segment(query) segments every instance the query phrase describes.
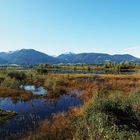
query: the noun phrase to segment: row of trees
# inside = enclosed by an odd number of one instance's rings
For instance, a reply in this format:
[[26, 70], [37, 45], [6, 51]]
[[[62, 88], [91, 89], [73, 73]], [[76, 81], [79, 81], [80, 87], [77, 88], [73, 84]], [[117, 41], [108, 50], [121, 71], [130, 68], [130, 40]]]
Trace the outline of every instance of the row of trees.
[[117, 63], [109, 61], [109, 63], [108, 61], [105, 65], [104, 63], [104, 68], [113, 69], [119, 70], [124, 69], [124, 70], [127, 69], [136, 69], [140, 68], [140, 65], [136, 63], [125, 61], [126, 62]]
[[109, 61], [104, 64], [96, 65], [94, 65], [81, 64], [73, 65], [53, 65], [43, 64], [39, 65], [35, 68], [37, 73], [43, 74], [44, 73], [48, 73], [48, 71], [49, 69], [54, 70], [58, 69], [60, 70], [69, 69], [73, 69], [74, 71], [79, 70], [85, 70], [89, 71], [94, 70], [99, 70], [97, 69], [104, 70], [109, 69], [118, 71], [125, 70], [139, 69], [140, 68], [140, 64], [132, 62], [125, 61], [120, 63], [112, 62], [113, 61]]

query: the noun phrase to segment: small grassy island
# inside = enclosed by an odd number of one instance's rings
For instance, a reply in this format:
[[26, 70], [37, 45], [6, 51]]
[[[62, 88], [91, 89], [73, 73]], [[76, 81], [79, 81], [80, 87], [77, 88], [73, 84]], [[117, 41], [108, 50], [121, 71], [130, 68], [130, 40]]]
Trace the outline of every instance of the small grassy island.
[[16, 112], [9, 111], [5, 111], [0, 109], [0, 124], [13, 117], [14, 116], [18, 115], [17, 114]]

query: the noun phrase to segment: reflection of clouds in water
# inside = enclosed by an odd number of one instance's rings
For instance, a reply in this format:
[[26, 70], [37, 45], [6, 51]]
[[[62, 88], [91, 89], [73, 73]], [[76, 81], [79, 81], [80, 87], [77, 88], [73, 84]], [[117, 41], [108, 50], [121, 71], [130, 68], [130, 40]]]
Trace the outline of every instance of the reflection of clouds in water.
[[48, 92], [44, 89], [46, 88], [42, 86], [30, 85], [21, 85], [20, 88], [28, 91], [31, 91], [33, 94], [42, 95], [46, 94]]

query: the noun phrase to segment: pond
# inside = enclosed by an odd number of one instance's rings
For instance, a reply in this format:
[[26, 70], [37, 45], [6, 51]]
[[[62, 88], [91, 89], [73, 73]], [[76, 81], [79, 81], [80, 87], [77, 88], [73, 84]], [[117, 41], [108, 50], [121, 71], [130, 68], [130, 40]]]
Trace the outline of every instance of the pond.
[[118, 74], [127, 75], [139, 73], [139, 71], [132, 70], [118, 71], [104, 70], [90, 70], [92, 71], [84, 70], [80, 70], [66, 69], [51, 69], [53, 70], [49, 69], [48, 71], [49, 73], [64, 74]]
[[60, 97], [60, 98], [53, 102], [47, 99], [33, 99], [29, 101], [24, 102], [22, 101], [16, 101], [12, 100], [9, 98], [0, 98], [0, 107], [1, 109], [14, 111], [18, 113], [18, 115], [11, 119], [0, 125], [0, 139], [3, 140], [7, 139], [14, 140], [20, 139], [21, 135], [28, 131], [29, 130], [36, 128], [38, 126], [39, 122], [47, 118], [47, 119], [51, 119], [50, 118], [53, 113], [63, 112], [68, 111], [69, 107], [74, 106], [78, 106], [82, 104], [82, 102], [79, 98], [70, 96], [71, 95], [64, 95]]
[[20, 89], [24, 89], [25, 90], [30, 91], [34, 94], [39, 95], [43, 95], [47, 93], [47, 92], [45, 88], [46, 87], [41, 86], [31, 85], [22, 85], [21, 84]]

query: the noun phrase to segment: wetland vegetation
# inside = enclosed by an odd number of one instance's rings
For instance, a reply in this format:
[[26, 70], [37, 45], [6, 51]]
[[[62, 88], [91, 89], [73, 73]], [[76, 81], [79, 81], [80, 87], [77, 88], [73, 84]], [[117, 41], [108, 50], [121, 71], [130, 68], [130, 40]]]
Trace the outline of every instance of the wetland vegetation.
[[[117, 139], [121, 140], [124, 139], [140, 139], [140, 75], [139, 73], [140, 65], [126, 62], [117, 64], [117, 63], [108, 62], [107, 64], [101, 65], [64, 65], [66, 64], [52, 65], [44, 64], [33, 67], [1, 67], [0, 72], [0, 116], [3, 123], [0, 126], [0, 131], [1, 139], [8, 139], [39, 140], [53, 140], [58, 139], [62, 140], [69, 139], [77, 140], [86, 139], [99, 139], [103, 140]], [[108, 71], [108, 73], [91, 73], [91, 71], [96, 71]], [[129, 73], [119, 74], [120, 69]], [[73, 68], [73, 72], [65, 72]], [[130, 73], [127, 71], [134, 71], [134, 73]], [[63, 70], [67, 70], [63, 72], [59, 72]], [[83, 69], [87, 73], [83, 73]], [[109, 72], [110, 70], [116, 73]], [[3, 110], [10, 110], [8, 112]], [[78, 73], [79, 69], [81, 72]]]

